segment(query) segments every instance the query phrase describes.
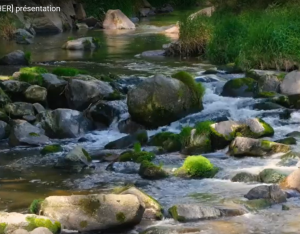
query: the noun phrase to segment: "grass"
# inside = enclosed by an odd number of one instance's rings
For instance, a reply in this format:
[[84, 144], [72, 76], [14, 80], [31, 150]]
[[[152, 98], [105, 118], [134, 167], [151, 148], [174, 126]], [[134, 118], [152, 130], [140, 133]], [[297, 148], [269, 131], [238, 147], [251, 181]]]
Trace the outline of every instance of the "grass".
[[55, 68], [52, 72], [54, 74], [58, 76], [75, 76], [79, 74], [85, 74], [88, 72], [81, 70], [79, 70], [75, 68], [65, 67], [59, 67]]
[[27, 52], [29, 51], [25, 52], [25, 58], [27, 62], [28, 66], [29, 65], [32, 63], [31, 56], [31, 52]]
[[0, 14], [0, 37], [5, 39], [8, 40], [12, 40], [14, 37], [14, 33], [16, 29], [16, 28], [12, 21], [9, 17], [8, 14]]

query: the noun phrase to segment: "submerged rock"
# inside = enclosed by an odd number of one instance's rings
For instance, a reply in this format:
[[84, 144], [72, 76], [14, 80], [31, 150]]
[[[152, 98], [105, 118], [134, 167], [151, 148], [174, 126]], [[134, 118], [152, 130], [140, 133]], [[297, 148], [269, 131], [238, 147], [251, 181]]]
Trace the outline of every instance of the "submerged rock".
[[29, 60], [26, 56], [24, 52], [20, 50], [19, 50], [12, 52], [6, 55], [0, 59], [0, 65], [29, 65]]
[[289, 151], [291, 146], [278, 143], [265, 140], [260, 140], [249, 138], [242, 137], [238, 137], [230, 144], [229, 149], [229, 154], [232, 156], [269, 156], [276, 153], [284, 153]]
[[276, 204], [286, 202], [286, 196], [285, 192], [282, 191], [278, 185], [273, 185], [269, 186], [265, 185], [260, 185], [250, 190], [244, 197], [250, 200], [261, 199], [265, 199], [270, 201], [274, 204]]
[[221, 96], [236, 97], [254, 97], [257, 91], [257, 89], [256, 91], [258, 85], [256, 81], [254, 79], [250, 78], [236, 78], [238, 79], [233, 79], [229, 81], [224, 85], [223, 90], [221, 94]]
[[197, 234], [201, 233], [202, 229], [203, 228], [191, 227], [184, 227], [166, 226], [154, 226], [156, 227], [151, 227], [146, 229], [139, 233], [140, 234]]
[[126, 119], [121, 121], [118, 123], [118, 128], [120, 132], [120, 133], [133, 134], [141, 130], [145, 130], [145, 127], [142, 125], [135, 122], [130, 119]]
[[181, 149], [181, 143], [179, 135], [171, 132], [161, 132], [151, 137], [151, 138], [148, 144], [154, 146], [162, 147], [165, 152], [173, 152], [180, 151]]
[[98, 42], [93, 39], [93, 37], [82, 37], [84, 38], [80, 38], [72, 40], [67, 41], [62, 47], [63, 49], [70, 50], [84, 50], [93, 49], [97, 47], [98, 46]]
[[108, 165], [108, 168], [107, 166], [106, 170], [113, 171], [118, 173], [131, 174], [137, 174], [139, 170], [140, 166], [140, 164], [138, 163], [127, 161], [129, 162], [114, 162]]
[[233, 182], [242, 182], [246, 183], [253, 182], [257, 182], [259, 181], [259, 177], [260, 176], [256, 175], [246, 172], [241, 172], [237, 174], [230, 180]]
[[285, 179], [288, 176], [285, 174], [280, 172], [280, 171], [273, 169], [265, 169], [259, 173], [259, 177], [261, 182], [266, 183], [278, 183]]
[[41, 203], [39, 212], [48, 217], [56, 219], [62, 224], [64, 228], [71, 230], [77, 230], [80, 232], [88, 232], [119, 228], [126, 226], [133, 226], [139, 223], [141, 220], [145, 209], [137, 196], [129, 194], [124, 195], [106, 194], [93, 194], [91, 195], [54, 196], [48, 197]]
[[147, 161], [143, 161], [140, 166], [139, 173], [139, 174], [142, 178], [147, 179], [154, 180], [163, 179], [167, 177], [168, 177], [168, 173], [160, 166], [158, 166], [152, 163]]
[[275, 142], [283, 144], [291, 145], [295, 145], [297, 142], [295, 138], [293, 137], [285, 137], [287, 138], [280, 139], [275, 141]]
[[108, 10], [105, 16], [105, 18], [103, 24], [103, 28], [106, 29], [135, 29], [135, 25], [122, 11], [118, 10]]

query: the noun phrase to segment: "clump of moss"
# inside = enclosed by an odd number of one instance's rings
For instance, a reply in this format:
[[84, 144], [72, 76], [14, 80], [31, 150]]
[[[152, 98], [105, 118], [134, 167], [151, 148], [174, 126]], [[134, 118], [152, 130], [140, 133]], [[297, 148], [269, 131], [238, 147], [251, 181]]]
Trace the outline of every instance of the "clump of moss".
[[106, 100], [119, 100], [123, 99], [123, 96], [119, 91], [115, 90], [113, 92], [108, 95], [109, 96], [104, 99]]
[[23, 73], [34, 73], [39, 74], [48, 73], [48, 70], [46, 68], [40, 67], [34, 66], [36, 67], [24, 67], [20, 69], [20, 72]]
[[65, 67], [59, 67], [55, 68], [52, 72], [54, 74], [58, 76], [75, 76], [79, 74], [85, 74], [88, 72], [81, 70], [79, 70], [75, 68]]
[[136, 138], [141, 144], [146, 144], [148, 142], [148, 138], [147, 131], [142, 131], [139, 133], [137, 133]]
[[92, 157], [90, 155], [86, 150], [82, 148], [82, 151], [86, 158], [88, 162], [91, 162], [92, 161]]
[[256, 97], [259, 98], [271, 98], [276, 96], [278, 94], [275, 92], [269, 92], [265, 91], [263, 92], [259, 92]]
[[162, 147], [165, 152], [172, 152], [179, 151], [181, 148], [181, 143], [179, 135], [171, 132], [162, 132], [153, 136], [150, 141], [150, 145]]
[[125, 222], [126, 218], [125, 214], [122, 212], [120, 212], [116, 214], [116, 220], [121, 223]]
[[141, 144], [138, 142], [137, 141], [134, 145], [134, 152], [141, 152], [142, 151]]
[[42, 199], [37, 199], [33, 200], [33, 201], [29, 207], [29, 213], [34, 214], [38, 214], [40, 210], [42, 202], [45, 200]]
[[30, 65], [32, 61], [31, 60], [31, 52], [25, 52], [25, 59], [28, 65]]
[[6, 226], [7, 228], [7, 223], [0, 223], [0, 234], [4, 234], [5, 232]]
[[122, 153], [119, 158], [119, 161], [122, 162], [132, 161], [133, 162], [140, 163], [144, 161], [152, 161], [155, 157], [155, 155], [153, 153], [144, 151], [139, 152], [131, 151], [127, 151], [123, 153]]
[[143, 161], [140, 166], [139, 173], [140, 176], [145, 179], [156, 180], [165, 178], [168, 176], [167, 172], [162, 169], [162, 166], [158, 166], [148, 161]]
[[52, 153], [55, 153], [63, 151], [63, 149], [60, 145], [56, 144], [52, 145], [48, 145], [44, 147], [41, 151], [41, 154], [44, 155]]
[[21, 73], [18, 79], [21, 81], [26, 82], [30, 84], [37, 85], [42, 85], [43, 83], [43, 79], [41, 75], [36, 73]]
[[271, 126], [271, 125], [267, 123], [263, 120], [260, 118], [258, 120], [262, 125], [265, 130], [263, 134], [263, 136], [273, 136], [274, 134], [274, 130]]
[[37, 218], [33, 216], [31, 217], [27, 217], [26, 220], [28, 223], [27, 227], [26, 228], [27, 231], [31, 231], [39, 227], [44, 227], [49, 229], [53, 234], [57, 234], [60, 233], [61, 229], [61, 224], [57, 221], [53, 222], [49, 219]]
[[185, 159], [183, 166], [176, 170], [175, 173], [178, 176], [188, 177], [197, 178], [211, 178], [215, 176], [219, 169], [214, 166], [208, 159], [200, 155], [198, 156], [190, 156]]
[[172, 218], [177, 221], [182, 222], [186, 221], [185, 220], [185, 217], [178, 215], [177, 206], [175, 205], [176, 206], [172, 206], [171, 209], [170, 207], [168, 211]]
[[202, 97], [204, 96], [205, 92], [205, 88], [201, 83], [197, 83], [192, 75], [186, 72], [182, 71], [172, 75], [173, 78], [178, 80], [184, 83], [189, 89], [193, 96], [194, 102], [195, 105], [203, 103], [202, 102]]
[[96, 78], [103, 81], [108, 82], [112, 82], [119, 79], [120, 77], [117, 75], [110, 73], [106, 75], [105, 74], [95, 75], [95, 79]]
[[100, 201], [92, 196], [88, 198], [83, 198], [79, 200], [79, 205], [86, 214], [90, 216], [93, 216], [97, 211], [101, 205]]
[[37, 137], [40, 136], [38, 133], [31, 132], [30, 134], [29, 132], [29, 136]]

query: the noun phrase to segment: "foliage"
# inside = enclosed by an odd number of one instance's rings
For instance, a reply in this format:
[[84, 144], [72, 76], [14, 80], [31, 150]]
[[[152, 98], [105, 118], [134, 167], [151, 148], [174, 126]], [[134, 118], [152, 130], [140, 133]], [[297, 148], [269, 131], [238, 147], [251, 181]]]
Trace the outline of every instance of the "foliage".
[[41, 203], [43, 202], [43, 199], [35, 199], [31, 204], [29, 208], [29, 213], [34, 214], [38, 214], [41, 207]]
[[40, 67], [24, 67], [20, 69], [20, 72], [23, 73], [35, 73], [39, 74], [48, 73], [48, 70], [46, 68]]

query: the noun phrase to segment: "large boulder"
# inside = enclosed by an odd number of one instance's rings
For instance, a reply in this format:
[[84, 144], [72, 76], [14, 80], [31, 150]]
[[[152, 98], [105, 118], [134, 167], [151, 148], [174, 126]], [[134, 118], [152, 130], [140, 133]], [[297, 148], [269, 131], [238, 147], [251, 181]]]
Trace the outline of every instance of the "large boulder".
[[94, 129], [93, 123], [86, 118], [84, 114], [78, 111], [69, 109], [57, 109], [52, 111], [48, 111], [41, 113], [37, 116], [37, 125], [44, 129], [47, 136], [53, 138], [57, 138], [61, 139], [66, 138], [75, 138], [80, 136]]
[[93, 49], [97, 47], [97, 42], [91, 37], [83, 37], [85, 38], [80, 38], [72, 40], [67, 41], [62, 47], [63, 49], [70, 50], [82, 50]]
[[16, 102], [12, 103], [6, 104], [4, 108], [7, 114], [12, 118], [23, 118], [23, 116], [34, 116], [35, 114], [34, 109], [32, 104], [23, 102]]
[[1, 83], [1, 86], [5, 92], [6, 93], [10, 96], [13, 101], [21, 101], [23, 97], [24, 99], [24, 94], [25, 90], [31, 85], [28, 83], [15, 80], [8, 80]]
[[0, 88], [0, 107], [2, 107], [6, 105], [6, 104], [11, 102], [11, 100], [7, 94]]
[[6, 55], [0, 59], [0, 65], [29, 65], [29, 61], [26, 57], [25, 53], [23, 51], [19, 50], [12, 52]]
[[[22, 234], [27, 232], [25, 231], [32, 231], [38, 228], [44, 227], [50, 230], [52, 234], [58, 234], [60, 233], [62, 228], [60, 223], [54, 219], [49, 218], [44, 216], [39, 216], [32, 214], [9, 213], [6, 212], [0, 212], [0, 231], [4, 234], [15, 233]], [[34, 234], [43, 233], [44, 232], [39, 232], [35, 231], [30, 233]], [[25, 232], [20, 231], [19, 229], [24, 230]]]
[[25, 29], [17, 29], [14, 34], [15, 39], [17, 44], [31, 44], [34, 42], [31, 40], [35, 37]]
[[124, 13], [119, 10], [108, 10], [105, 16], [105, 19], [103, 23], [103, 28], [106, 29], [135, 29], [135, 25]]
[[48, 137], [44, 135], [44, 131], [41, 129], [37, 127], [32, 125], [26, 121], [24, 120], [15, 120], [11, 123], [12, 127], [9, 138], [9, 142], [10, 146], [28, 145], [32, 145], [36, 146], [43, 145], [49, 143], [49, 139]]
[[232, 156], [269, 156], [276, 153], [284, 153], [289, 151], [291, 146], [265, 140], [261, 140], [243, 137], [236, 137], [232, 142], [229, 147], [229, 154]]
[[82, 111], [83, 110], [85, 109], [92, 103], [102, 99], [109, 98], [114, 92], [111, 86], [108, 84], [102, 81], [97, 80], [95, 81], [85, 81], [74, 79], [70, 79], [70, 80], [67, 85], [66, 90], [66, 97], [70, 108]]
[[293, 71], [289, 73], [284, 77], [282, 84], [281, 82], [280, 89], [282, 94], [289, 95], [300, 94], [300, 72], [298, 71]]
[[265, 199], [269, 201], [274, 204], [286, 202], [286, 195], [284, 191], [282, 191], [278, 185], [273, 185], [269, 186], [265, 185], [261, 185], [251, 189], [244, 197], [250, 200], [263, 199]]
[[238, 79], [234, 79], [227, 81], [223, 88], [223, 90], [221, 94], [222, 96], [235, 97], [252, 97], [256, 95], [257, 89], [258, 84], [257, 83], [254, 79], [250, 78], [236, 78]]
[[294, 171], [289, 175], [280, 183], [280, 187], [284, 189], [293, 189], [298, 191], [299, 193], [300, 191], [300, 169], [298, 169]]
[[91, 195], [83, 195], [61, 196], [52, 196], [47, 198], [41, 203], [39, 212], [48, 217], [59, 221], [66, 229], [73, 230], [77, 230], [80, 232], [86, 232], [99, 231], [127, 226], [133, 226], [139, 223], [141, 220], [145, 209], [143, 205], [139, 200], [137, 196], [129, 194], [124, 195], [108, 194], [95, 194]]
[[[156, 75], [152, 78], [146, 79], [140, 84], [128, 92], [127, 97], [127, 101], [129, 112], [133, 121], [144, 125], [150, 128], [154, 128], [166, 125], [183, 117], [189, 114], [201, 111], [203, 109], [201, 96], [197, 96], [198, 93], [190, 87], [178, 79], [166, 77], [162, 75]], [[191, 80], [190, 82], [195, 82]]]
[[29, 87], [28, 87], [24, 93], [25, 97], [27, 101], [35, 103], [36, 102], [40, 103], [44, 103], [46, 101], [47, 97], [47, 92], [46, 88], [37, 85], [33, 85]]

